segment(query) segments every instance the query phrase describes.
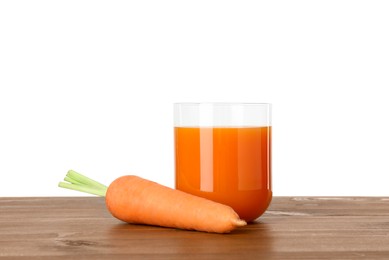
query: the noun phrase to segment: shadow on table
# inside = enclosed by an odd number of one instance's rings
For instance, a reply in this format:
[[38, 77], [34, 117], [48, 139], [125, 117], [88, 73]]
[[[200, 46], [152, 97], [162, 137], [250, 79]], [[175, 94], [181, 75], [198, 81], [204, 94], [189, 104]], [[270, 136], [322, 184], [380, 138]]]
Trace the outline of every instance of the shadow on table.
[[226, 256], [254, 256], [266, 255], [273, 250], [273, 238], [268, 224], [260, 222], [254, 222], [242, 228], [237, 229], [228, 234], [218, 234], [194, 231], [190, 231], [152, 226], [127, 224], [123, 223], [112, 226], [108, 231], [110, 246], [116, 253], [125, 254], [155, 254], [172, 255], [184, 257], [190, 256], [211, 256], [215, 259], [221, 259]]

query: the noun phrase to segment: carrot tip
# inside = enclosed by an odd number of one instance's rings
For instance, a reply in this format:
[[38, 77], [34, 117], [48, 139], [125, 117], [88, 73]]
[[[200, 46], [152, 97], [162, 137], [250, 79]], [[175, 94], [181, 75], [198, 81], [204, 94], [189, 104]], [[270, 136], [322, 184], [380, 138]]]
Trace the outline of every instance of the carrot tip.
[[246, 221], [239, 219], [235, 219], [233, 222], [235, 226], [239, 227], [247, 225]]

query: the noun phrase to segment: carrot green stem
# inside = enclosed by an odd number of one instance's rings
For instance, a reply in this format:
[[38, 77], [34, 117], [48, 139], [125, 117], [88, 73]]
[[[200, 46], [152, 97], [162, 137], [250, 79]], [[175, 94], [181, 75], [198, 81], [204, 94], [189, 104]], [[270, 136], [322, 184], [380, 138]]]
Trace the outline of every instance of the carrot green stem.
[[67, 176], [65, 176], [64, 180], [70, 183], [75, 184], [81, 185], [83, 184]]
[[105, 189], [108, 188], [104, 185], [85, 176], [81, 174], [76, 172], [73, 170], [69, 170], [66, 176], [74, 180], [83, 184], [91, 187], [95, 187], [99, 189]]
[[107, 190], [107, 186], [104, 185], [85, 176], [72, 170], [69, 170], [65, 178], [64, 177], [65, 182], [59, 182], [58, 186], [60, 187], [83, 192], [100, 196], [105, 196]]
[[61, 182], [57, 185], [60, 187], [83, 192], [100, 196], [104, 197], [106, 193], [106, 190], [102, 190], [96, 189], [92, 187], [84, 186], [70, 183], [62, 182]]

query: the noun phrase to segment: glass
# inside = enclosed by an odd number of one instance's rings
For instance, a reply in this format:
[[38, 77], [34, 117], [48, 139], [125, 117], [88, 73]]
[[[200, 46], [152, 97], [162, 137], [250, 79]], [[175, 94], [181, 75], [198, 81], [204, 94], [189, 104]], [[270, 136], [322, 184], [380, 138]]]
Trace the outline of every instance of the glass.
[[262, 103], [175, 103], [174, 108], [175, 160], [175, 183], [176, 189], [225, 204], [231, 206], [241, 218], [249, 222], [254, 220], [263, 214], [268, 207], [272, 199], [271, 178], [271, 105]]

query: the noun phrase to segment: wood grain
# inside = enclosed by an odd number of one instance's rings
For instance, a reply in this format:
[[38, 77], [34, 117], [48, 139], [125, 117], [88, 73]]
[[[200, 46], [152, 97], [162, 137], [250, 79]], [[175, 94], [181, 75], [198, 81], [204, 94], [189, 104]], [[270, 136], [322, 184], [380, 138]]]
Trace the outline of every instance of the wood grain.
[[230, 234], [223, 235], [148, 226], [125, 224], [113, 218], [106, 210], [103, 198], [91, 197], [43, 197], [41, 198], [0, 198], [0, 258], [15, 259], [181, 259], [389, 259], [389, 198], [369, 197], [278, 197], [274, 198], [270, 208], [262, 217], [255, 222]]

